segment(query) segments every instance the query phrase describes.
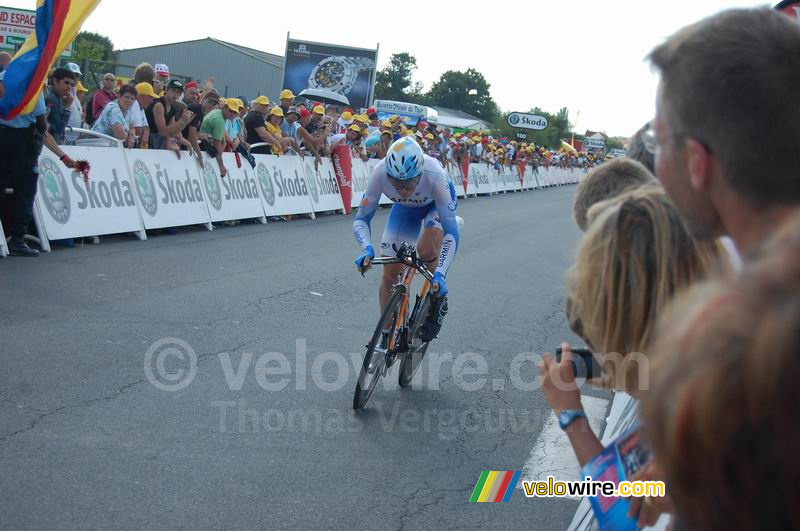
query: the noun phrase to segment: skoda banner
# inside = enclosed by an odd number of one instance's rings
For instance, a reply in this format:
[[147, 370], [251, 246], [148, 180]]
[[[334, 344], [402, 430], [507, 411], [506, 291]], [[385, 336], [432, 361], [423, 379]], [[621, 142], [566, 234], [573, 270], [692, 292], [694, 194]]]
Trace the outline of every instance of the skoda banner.
[[287, 39], [284, 73], [283, 87], [291, 90], [296, 95], [307, 88], [334, 92], [344, 96], [349, 100], [350, 106], [355, 109], [368, 107], [372, 99], [376, 74], [377, 50], [354, 48], [291, 39]]

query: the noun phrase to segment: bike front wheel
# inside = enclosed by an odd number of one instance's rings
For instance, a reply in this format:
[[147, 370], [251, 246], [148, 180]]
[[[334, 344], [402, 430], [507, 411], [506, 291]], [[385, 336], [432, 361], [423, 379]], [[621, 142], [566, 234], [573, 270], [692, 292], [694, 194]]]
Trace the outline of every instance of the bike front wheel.
[[382, 374], [388, 358], [388, 343], [382, 349], [379, 344], [384, 330], [388, 330], [390, 339], [396, 333], [397, 319], [403, 301], [404, 293], [398, 290], [393, 293], [381, 316], [373, 334], [367, 346], [367, 351], [361, 367], [353, 399], [353, 409], [357, 411], [363, 409], [373, 392], [378, 380]]

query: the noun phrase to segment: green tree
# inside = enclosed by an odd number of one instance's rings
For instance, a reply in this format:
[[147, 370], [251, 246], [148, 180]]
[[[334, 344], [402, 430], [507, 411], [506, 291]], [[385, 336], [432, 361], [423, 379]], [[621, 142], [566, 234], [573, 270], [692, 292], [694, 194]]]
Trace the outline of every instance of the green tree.
[[377, 72], [375, 90], [375, 99], [382, 99], [420, 103], [423, 98], [421, 82], [412, 82], [413, 74], [417, 67], [416, 59], [413, 55], [404, 52], [391, 55], [389, 64], [383, 69]]
[[106, 36], [90, 32], [80, 32], [75, 39], [75, 50], [74, 61], [80, 63], [85, 60], [112, 61], [115, 59], [114, 48], [112, 41]]
[[428, 105], [435, 105], [459, 110], [479, 117], [484, 120], [491, 122], [497, 118], [499, 110], [490, 93], [490, 85], [481, 73], [473, 69], [469, 69], [463, 72], [451, 70], [443, 73], [439, 80], [433, 84], [429, 92], [424, 96]]

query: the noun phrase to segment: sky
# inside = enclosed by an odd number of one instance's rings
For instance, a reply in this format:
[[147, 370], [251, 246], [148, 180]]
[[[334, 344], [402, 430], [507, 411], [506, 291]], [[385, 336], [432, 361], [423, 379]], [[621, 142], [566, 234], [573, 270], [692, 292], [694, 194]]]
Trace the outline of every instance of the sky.
[[[117, 50], [210, 37], [284, 56], [287, 31], [294, 38], [366, 48], [379, 47], [379, 68], [385, 67], [392, 53], [407, 52], [415, 56], [419, 67], [414, 76], [426, 89], [446, 71], [473, 68], [482, 73], [490, 84], [492, 97], [503, 111], [526, 111], [535, 107], [554, 113], [566, 106], [576, 131], [603, 131], [612, 136], [630, 136], [653, 116], [657, 78], [644, 59], [651, 49], [679, 28], [724, 9], [767, 4], [740, 0], [673, 0], [665, 3], [648, 0], [576, 0], [570, 3], [534, 0], [517, 4], [436, 2], [411, 0], [400, 2], [371, 2], [306, 0], [298, 5], [245, 0], [224, 4], [193, 2], [195, 10], [185, 8], [190, 2], [154, 0], [103, 0], [82, 28], [109, 36]], [[35, 9], [35, 0], [0, 0], [7, 7]]]

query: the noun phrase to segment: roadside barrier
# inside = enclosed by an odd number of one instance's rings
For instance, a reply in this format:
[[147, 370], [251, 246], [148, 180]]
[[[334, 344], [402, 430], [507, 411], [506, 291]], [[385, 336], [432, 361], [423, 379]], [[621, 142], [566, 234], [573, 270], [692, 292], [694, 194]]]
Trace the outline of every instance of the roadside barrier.
[[[224, 153], [222, 158], [229, 175], [222, 179], [217, 161], [204, 154], [201, 168], [197, 157], [181, 151], [181, 159], [172, 151], [127, 149], [116, 139], [90, 131], [75, 129], [93, 137], [75, 146], [62, 146], [63, 151], [74, 160], [88, 160], [91, 165], [90, 180], [84, 181], [82, 174], [68, 170], [50, 150], [45, 149], [40, 157], [38, 191], [34, 206], [34, 217], [43, 250], [50, 251], [49, 241], [121, 233], [134, 233], [142, 240], [147, 239], [146, 230], [200, 224], [213, 231], [212, 223], [255, 218], [265, 224], [270, 216], [307, 215], [313, 218], [319, 212], [345, 211], [334, 167], [327, 157], [316, 168], [313, 157], [254, 155], [256, 167], [230, 153]], [[453, 165], [447, 172], [455, 184], [459, 197], [515, 192], [578, 182], [586, 173], [580, 169], [539, 168], [538, 172], [511, 167], [499, 171], [486, 164], [470, 164], [465, 186], [461, 170]], [[350, 207], [357, 208], [377, 160], [362, 161], [354, 158], [352, 165]], [[6, 239], [0, 239], [0, 255], [7, 254]], [[380, 204], [391, 204], [390, 200], [384, 195]]]

